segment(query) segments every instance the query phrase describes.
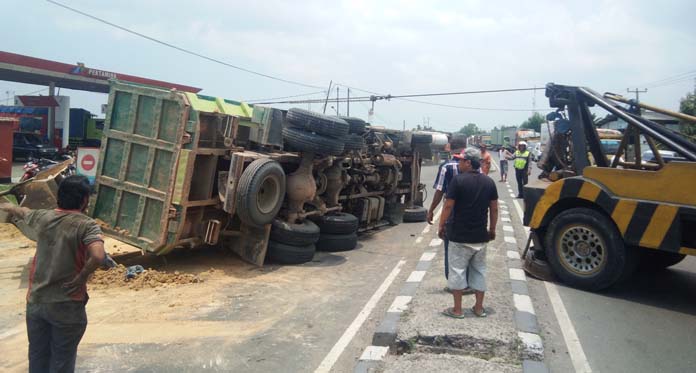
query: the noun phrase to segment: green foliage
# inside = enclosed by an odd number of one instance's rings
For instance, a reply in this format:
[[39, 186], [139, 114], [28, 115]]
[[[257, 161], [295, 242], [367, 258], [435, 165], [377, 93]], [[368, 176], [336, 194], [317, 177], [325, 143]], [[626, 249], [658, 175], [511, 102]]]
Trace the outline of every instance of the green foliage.
[[[681, 99], [680, 104], [680, 112], [692, 116], [696, 116], [696, 94], [692, 93], [688, 93], [685, 97]], [[681, 133], [688, 136], [692, 137], [696, 136], [696, 123], [684, 121], [681, 121]]]
[[544, 116], [543, 116], [537, 112], [536, 112], [526, 120], [520, 125], [520, 128], [533, 130], [537, 132], [541, 132], [541, 124], [545, 122], [545, 120]]
[[468, 123], [467, 125], [461, 128], [458, 132], [466, 136], [467, 137], [479, 134], [483, 133], [482, 132], [475, 123]]

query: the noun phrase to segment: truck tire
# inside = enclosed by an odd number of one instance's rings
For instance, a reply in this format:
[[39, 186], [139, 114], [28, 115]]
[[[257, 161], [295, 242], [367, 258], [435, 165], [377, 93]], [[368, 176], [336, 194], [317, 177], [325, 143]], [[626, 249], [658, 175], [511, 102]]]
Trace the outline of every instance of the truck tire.
[[637, 260], [635, 249], [625, 245], [619, 232], [612, 221], [600, 212], [586, 208], [573, 208], [562, 212], [552, 220], [546, 235], [545, 250], [549, 263], [554, 273], [565, 283], [573, 287], [593, 291], [602, 290], [629, 276], [634, 271]]
[[427, 220], [427, 209], [421, 206], [417, 206], [413, 208], [408, 208], [404, 210], [403, 218], [403, 222], [423, 222]]
[[638, 268], [640, 271], [653, 272], [663, 270], [680, 262], [685, 259], [686, 255], [677, 253], [668, 252], [651, 249], [641, 249], [639, 253], [639, 264]]
[[261, 226], [272, 222], [280, 209], [285, 195], [286, 181], [285, 175], [281, 166], [278, 162], [268, 158], [260, 158], [252, 162], [243, 172], [239, 180], [236, 193], [236, 200], [237, 204], [236, 211], [241, 221], [247, 224], [255, 226]]
[[411, 140], [411, 144], [431, 144], [433, 140], [432, 139], [432, 135], [430, 134], [421, 134], [413, 133], [412, 136]]
[[275, 262], [282, 264], [300, 264], [308, 262], [312, 260], [316, 251], [315, 245], [311, 244], [303, 246], [294, 246], [274, 241], [269, 241], [268, 243], [267, 258]]
[[366, 122], [359, 118], [353, 117], [349, 117], [341, 116], [343, 117], [339, 117], [349, 124], [349, 133], [356, 134], [362, 134], [365, 132], [366, 128]]
[[344, 149], [344, 143], [340, 140], [316, 134], [295, 128], [284, 128], [282, 132], [285, 143], [294, 149], [301, 152], [306, 152], [317, 153], [327, 155], [339, 155], [343, 153]]
[[357, 244], [357, 233], [343, 234], [328, 234], [322, 233], [319, 239], [316, 244], [317, 251], [336, 252], [352, 250], [356, 248]]
[[358, 135], [354, 134], [349, 134], [346, 139], [344, 151], [346, 152], [351, 151], [358, 151], [362, 150], [365, 146], [365, 142], [364, 138]]
[[348, 134], [350, 127], [348, 123], [342, 119], [336, 117], [332, 117], [317, 113], [308, 110], [297, 108], [293, 108], [288, 110], [286, 118], [290, 124], [296, 127], [303, 128], [311, 132], [324, 135], [335, 138], [341, 138]]
[[339, 212], [327, 215], [324, 215], [314, 219], [322, 234], [350, 234], [357, 231], [359, 224], [358, 218], [351, 214]]
[[272, 225], [270, 235], [270, 239], [277, 242], [281, 242], [288, 245], [297, 246], [304, 246], [316, 243], [319, 238], [320, 230], [318, 226], [312, 222], [308, 220], [298, 224], [291, 224], [277, 218], [272, 220]]

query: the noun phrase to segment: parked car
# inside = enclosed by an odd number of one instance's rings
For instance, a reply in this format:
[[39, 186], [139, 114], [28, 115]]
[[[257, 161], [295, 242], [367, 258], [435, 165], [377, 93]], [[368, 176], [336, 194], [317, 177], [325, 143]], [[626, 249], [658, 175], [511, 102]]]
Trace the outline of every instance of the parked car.
[[53, 158], [58, 154], [58, 149], [45, 141], [38, 135], [31, 133], [15, 132], [13, 135], [13, 159], [22, 158], [26, 160], [37, 158]]

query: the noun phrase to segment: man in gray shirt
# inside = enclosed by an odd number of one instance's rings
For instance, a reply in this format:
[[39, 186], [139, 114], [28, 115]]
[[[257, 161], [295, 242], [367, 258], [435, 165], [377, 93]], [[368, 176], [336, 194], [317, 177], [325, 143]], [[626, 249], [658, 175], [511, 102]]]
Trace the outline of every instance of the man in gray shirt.
[[94, 220], [83, 214], [88, 204], [90, 189], [89, 183], [84, 176], [70, 176], [61, 182], [58, 191], [58, 208], [53, 210], [32, 210], [6, 203], [0, 204], [0, 209], [8, 213], [14, 219], [21, 219], [37, 233], [37, 249], [31, 265], [27, 302], [26, 320], [29, 343], [29, 372], [74, 372], [78, 345], [86, 329], [87, 321], [85, 306], [88, 299], [86, 285], [88, 278], [105, 260], [106, 256], [101, 230]]

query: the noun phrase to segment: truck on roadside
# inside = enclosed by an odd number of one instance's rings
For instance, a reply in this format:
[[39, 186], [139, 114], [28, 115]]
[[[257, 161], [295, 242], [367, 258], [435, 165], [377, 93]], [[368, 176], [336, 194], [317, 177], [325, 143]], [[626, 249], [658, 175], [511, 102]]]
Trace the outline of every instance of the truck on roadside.
[[502, 147], [508, 148], [514, 145], [513, 143], [517, 130], [517, 126], [501, 126], [500, 128], [494, 127], [491, 131], [491, 144], [492, 150], [496, 151]]
[[432, 135], [374, 128], [360, 119], [331, 117], [301, 109], [283, 110], [173, 90], [169, 91], [112, 81], [98, 164], [94, 197], [89, 210], [107, 235], [139, 247], [146, 253], [164, 255], [178, 248], [191, 248], [203, 245], [220, 245], [231, 249], [248, 262], [262, 266], [266, 257], [277, 262], [292, 264], [310, 261], [316, 250], [335, 251], [354, 249], [357, 243], [357, 232], [408, 221], [425, 221], [426, 211], [422, 206], [424, 184], [420, 183], [421, 151], [430, 147]]

